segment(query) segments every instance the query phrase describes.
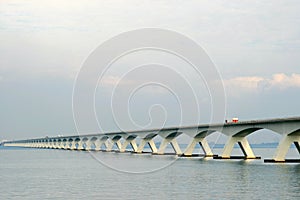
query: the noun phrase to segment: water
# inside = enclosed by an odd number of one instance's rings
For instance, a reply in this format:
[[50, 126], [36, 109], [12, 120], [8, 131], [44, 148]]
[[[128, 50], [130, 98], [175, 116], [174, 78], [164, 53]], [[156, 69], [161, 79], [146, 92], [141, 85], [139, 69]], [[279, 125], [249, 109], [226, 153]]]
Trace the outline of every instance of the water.
[[[173, 156], [162, 156], [140, 155], [96, 152], [92, 154], [87, 152], [39, 149], [5, 148], [1, 147], [0, 152], [0, 199], [108, 199], [272, 199], [300, 199], [300, 164], [264, 164], [262, 160], [246, 161], [224, 161], [194, 158], [177, 158]], [[255, 149], [256, 153], [270, 158], [275, 149]], [[117, 170], [130, 171], [131, 173], [117, 171], [101, 164], [97, 159], [99, 159]], [[159, 169], [153, 172], [141, 173], [151, 169]], [[166, 166], [160, 170], [158, 166]], [[136, 174], [131, 172], [142, 172]]]

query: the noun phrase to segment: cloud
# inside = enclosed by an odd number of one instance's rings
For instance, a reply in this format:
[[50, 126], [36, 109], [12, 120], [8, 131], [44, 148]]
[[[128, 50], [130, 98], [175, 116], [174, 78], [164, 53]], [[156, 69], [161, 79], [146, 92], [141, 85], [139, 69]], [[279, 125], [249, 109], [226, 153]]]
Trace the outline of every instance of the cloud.
[[279, 74], [274, 74], [272, 78], [272, 79], [267, 80], [267, 84], [268, 83], [270, 87], [277, 87], [281, 89], [284, 89], [292, 87], [299, 87], [300, 89], [300, 74], [293, 74], [290, 76], [287, 75], [283, 73]]
[[258, 91], [272, 89], [277, 89], [284, 90], [290, 88], [300, 88], [300, 74], [295, 74], [287, 75], [283, 73], [279, 73], [277, 74], [273, 74], [271, 78], [267, 78], [258, 76], [254, 76], [236, 77], [231, 79], [225, 80], [224, 81], [225, 86], [228, 92], [229, 91], [234, 91], [238, 90], [239, 92], [242, 91]]
[[249, 77], [237, 77], [230, 79], [224, 81], [225, 87], [239, 87], [247, 89], [256, 89], [258, 86], [260, 82], [264, 80], [262, 77], [255, 76], [251, 76]]

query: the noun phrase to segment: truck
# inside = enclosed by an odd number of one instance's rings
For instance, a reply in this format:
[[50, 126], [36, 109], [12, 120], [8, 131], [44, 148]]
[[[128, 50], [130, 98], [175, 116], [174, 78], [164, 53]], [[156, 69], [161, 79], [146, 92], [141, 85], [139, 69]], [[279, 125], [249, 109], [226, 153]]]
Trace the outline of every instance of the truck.
[[236, 117], [232, 118], [231, 120], [227, 120], [226, 118], [225, 123], [236, 123], [240, 120]]

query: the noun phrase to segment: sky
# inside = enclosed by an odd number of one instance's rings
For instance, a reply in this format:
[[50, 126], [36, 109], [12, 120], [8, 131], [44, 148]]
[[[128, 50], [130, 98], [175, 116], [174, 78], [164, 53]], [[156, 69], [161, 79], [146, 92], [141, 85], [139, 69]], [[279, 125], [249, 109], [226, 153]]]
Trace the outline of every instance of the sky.
[[[193, 1], [170, 1], [132, 0], [126, 1], [114, 0], [110, 1], [52, 0], [39, 1], [35, 0], [1, 0], [0, 7], [0, 140], [74, 134], [78, 131], [73, 118], [72, 95], [75, 81], [80, 70], [93, 51], [104, 42], [117, 35], [125, 32], [143, 28], [157, 28], [175, 31], [192, 39], [202, 47], [215, 65], [223, 82], [226, 96], [224, 117], [229, 119], [235, 117], [244, 120], [300, 116], [300, 18], [299, 14], [300, 2], [296, 0], [279, 0], [211, 1], [207, 0]], [[142, 61], [156, 57], [157, 61], [166, 62], [178, 70], [181, 76], [189, 66], [162, 53], [156, 56], [156, 52], [148, 52], [147, 55], [129, 56], [114, 65], [114, 69], [106, 77], [96, 91], [95, 101], [95, 113], [105, 131], [114, 131], [120, 128], [127, 129], [148, 128], [162, 125], [169, 126], [177, 125], [180, 121], [184, 125], [194, 124], [194, 120], [188, 117], [182, 121], [180, 104], [193, 116], [195, 109], [191, 94], [182, 88], [189, 86], [180, 83], [181, 77], [177, 74], [168, 73], [167, 68], [159, 67], [160, 72], [156, 73], [157, 66], [152, 66], [134, 75], [128, 76], [120, 81], [121, 71], [130, 67], [138, 58]], [[151, 79], [163, 81], [167, 84], [179, 83], [172, 86], [178, 95], [184, 99], [179, 104], [174, 95], [160, 85], [151, 85], [143, 87], [143, 91], [134, 93], [134, 100], [129, 103], [130, 116], [136, 124], [127, 124], [128, 117], [120, 107], [126, 97], [123, 93], [131, 88], [142, 84], [141, 80], [151, 81]], [[205, 89], [205, 83], [200, 81], [195, 87], [201, 113], [199, 123], [208, 123], [211, 116], [210, 95]], [[112, 113], [110, 105], [111, 90], [119, 81], [121, 83], [113, 103], [115, 109]], [[188, 72], [183, 81], [197, 82], [192, 72]], [[94, 132], [98, 129], [92, 127], [80, 130], [84, 132]], [[119, 117], [116, 123], [114, 111]], [[89, 118], [84, 123], [88, 126]]]

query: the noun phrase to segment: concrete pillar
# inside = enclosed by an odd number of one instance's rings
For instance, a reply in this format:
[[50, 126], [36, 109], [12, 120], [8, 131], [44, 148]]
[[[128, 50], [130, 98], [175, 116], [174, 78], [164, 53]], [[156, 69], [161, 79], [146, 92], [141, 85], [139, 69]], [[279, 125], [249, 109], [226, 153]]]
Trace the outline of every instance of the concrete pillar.
[[77, 150], [84, 150], [83, 145], [83, 141], [81, 139], [78, 141], [77, 142], [78, 145]]
[[136, 141], [134, 140], [130, 142], [130, 144], [133, 150], [133, 152], [137, 151], [138, 147]]
[[63, 140], [60, 140], [59, 142], [58, 149], [63, 149], [64, 148], [64, 144]]
[[125, 152], [128, 145], [130, 144], [133, 150], [133, 152], [136, 152], [137, 150], [137, 145], [134, 139], [126, 139], [123, 144], [120, 150], [120, 152]]
[[73, 140], [71, 143], [70, 150], [76, 150], [76, 142]]
[[120, 141], [120, 140], [116, 141], [112, 141], [111, 143], [107, 141], [106, 142], [107, 151], [111, 151], [114, 145], [115, 143], [116, 145], [119, 151], [120, 149], [121, 151], [122, 145]]
[[95, 142], [95, 149], [96, 151], [100, 151], [101, 150], [101, 146], [104, 144], [106, 149], [105, 149], [107, 152], [110, 147], [109, 146], [108, 137], [104, 137], [100, 139], [95, 141], [94, 144]]
[[85, 150], [87, 151], [91, 151], [92, 150], [92, 146], [93, 142], [89, 139], [85, 142], [86, 145]]
[[107, 144], [108, 148], [107, 146], [107, 151], [111, 151], [115, 143], [119, 151], [122, 149], [122, 145], [120, 141], [121, 137], [122, 136], [116, 136], [112, 138], [111, 141], [112, 141], [111, 144], [107, 143], [108, 145]]
[[204, 138], [193, 138], [193, 139], [187, 147], [184, 153], [185, 156], [191, 156], [194, 150], [196, 145], [198, 144], [196, 143], [199, 143], [205, 155], [205, 156], [210, 157], [214, 156], [213, 155], [212, 151], [206, 139]]
[[53, 145], [53, 141], [50, 141], [49, 144], [49, 148], [52, 149], [53, 149], [54, 143]]
[[106, 152], [107, 150], [108, 152], [112, 150], [114, 144], [115, 143], [108, 140], [104, 142], [106, 148]]
[[300, 140], [298, 141], [294, 141], [294, 143], [297, 149], [299, 154], [300, 154]]
[[246, 137], [230, 137], [225, 146], [223, 150], [222, 156], [220, 157], [225, 158], [229, 158], [231, 157], [231, 153], [234, 147], [235, 143], [238, 143], [246, 159], [251, 159], [256, 158], [256, 157], [253, 152]]
[[138, 153], [142, 153], [142, 151], [143, 151], [146, 144], [148, 143], [148, 145], [149, 145], [152, 152], [153, 153], [157, 153], [157, 149], [155, 144], [152, 138], [149, 139], [149, 138], [145, 139], [141, 139], [141, 141], [136, 151], [134, 152]]
[[62, 139], [59, 144], [58, 149], [64, 149], [64, 141]]
[[157, 153], [157, 154], [161, 154], [161, 155], [165, 153], [165, 150], [168, 144], [170, 143], [174, 150], [177, 155], [181, 155], [182, 153], [182, 152], [176, 140], [176, 138], [164, 138], [161, 144]]
[[95, 146], [95, 150], [97, 151], [101, 150], [101, 146], [102, 144], [101, 140], [97, 140], [94, 142]]
[[280, 142], [278, 147], [277, 148], [276, 152], [273, 158], [276, 162], [281, 162], [285, 161], [286, 157], [287, 154], [289, 150], [292, 143], [294, 142], [299, 153], [300, 153], [299, 140], [300, 142], [300, 136], [293, 136], [285, 135]]
[[157, 151], [158, 151], [156, 146], [154, 140], [150, 139], [152, 140], [148, 141], [148, 146], [149, 144], [151, 151], [152, 149], [152, 153], [157, 153]]
[[136, 152], [137, 153], [142, 153], [143, 150], [145, 145], [146, 145], [147, 141], [145, 139], [141, 139], [139, 146]]

